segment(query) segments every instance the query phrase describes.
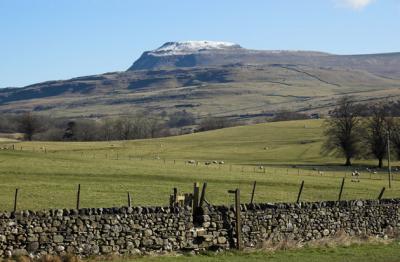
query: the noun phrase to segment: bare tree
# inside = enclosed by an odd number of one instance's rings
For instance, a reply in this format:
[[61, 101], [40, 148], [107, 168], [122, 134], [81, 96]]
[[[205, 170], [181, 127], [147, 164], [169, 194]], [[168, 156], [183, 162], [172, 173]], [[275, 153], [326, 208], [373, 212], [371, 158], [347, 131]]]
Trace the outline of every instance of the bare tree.
[[225, 128], [231, 126], [229, 122], [226, 118], [220, 117], [213, 117], [209, 116], [201, 121], [199, 125], [198, 129], [200, 132], [204, 131], [220, 129]]
[[326, 137], [326, 140], [323, 146], [323, 150], [327, 153], [334, 152], [344, 156], [346, 160], [345, 165], [347, 166], [351, 166], [351, 159], [359, 155], [360, 153], [360, 146], [362, 130], [361, 108], [353, 102], [351, 97], [343, 97], [337, 102], [337, 106], [332, 112], [330, 118], [327, 119], [324, 124], [324, 133]]
[[115, 138], [114, 129], [114, 125], [115, 121], [112, 119], [104, 119], [106, 120], [102, 121], [100, 128], [101, 132], [101, 136], [102, 140], [109, 141], [113, 140]]
[[0, 133], [10, 133], [17, 132], [17, 127], [15, 122], [15, 116], [11, 115], [2, 114], [1, 116], [0, 114]]
[[167, 123], [168, 126], [171, 127], [182, 127], [191, 125], [195, 124], [195, 118], [193, 114], [185, 110], [181, 111], [175, 112], [169, 115], [169, 119]]
[[97, 122], [92, 120], [80, 120], [75, 122], [74, 135], [76, 140], [81, 141], [94, 141], [99, 140], [99, 129], [100, 129]]
[[393, 120], [390, 135], [391, 142], [393, 146], [393, 148], [396, 153], [398, 159], [400, 159], [400, 119], [397, 118]]
[[284, 109], [279, 111], [278, 111], [273, 118], [272, 121], [285, 121], [296, 120], [309, 119], [308, 115], [303, 113], [293, 111], [289, 111], [289, 110]]
[[39, 131], [40, 129], [40, 123], [39, 119], [35, 116], [34, 116], [29, 112], [27, 112], [20, 116], [17, 121], [18, 123], [18, 131], [24, 134], [25, 141], [26, 140], [31, 141], [33, 137], [33, 135]]
[[378, 167], [381, 168], [383, 167], [383, 158], [387, 155], [388, 137], [391, 125], [391, 119], [389, 116], [389, 110], [384, 105], [380, 104], [378, 105], [370, 106], [371, 117], [367, 120], [367, 124], [366, 143], [371, 154], [378, 159]]

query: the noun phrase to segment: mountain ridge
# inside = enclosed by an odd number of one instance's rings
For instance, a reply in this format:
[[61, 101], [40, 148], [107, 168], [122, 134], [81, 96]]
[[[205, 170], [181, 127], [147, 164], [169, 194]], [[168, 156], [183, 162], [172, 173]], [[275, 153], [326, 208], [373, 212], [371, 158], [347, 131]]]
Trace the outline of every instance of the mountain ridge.
[[[20, 88], [12, 88], [0, 89], [0, 113], [15, 113], [33, 110], [40, 114], [49, 114], [62, 117], [105, 117], [115, 115], [127, 115], [142, 111], [156, 114], [184, 110], [200, 115], [208, 114], [222, 116], [228, 115], [221, 112], [235, 112], [229, 115], [261, 115], [284, 109], [306, 112], [327, 112], [334, 104], [332, 100], [346, 94], [353, 94], [361, 100], [379, 100], [400, 96], [400, 53], [356, 55], [334, 55], [322, 52], [302, 51], [263, 51], [246, 49], [234, 43], [200, 41], [182, 45], [170, 42], [155, 50], [146, 52], [133, 64], [137, 66], [122, 72], [112, 72], [63, 80], [49, 81], [34, 84]], [[148, 52], [163, 52], [161, 56], [153, 56]]]
[[[144, 52], [131, 66], [127, 71], [165, 69], [185, 67], [207, 67], [220, 66], [237, 63], [255, 65], [282, 64], [298, 64], [316, 67], [344, 67], [349, 69], [364, 70], [369, 72], [387, 77], [400, 79], [400, 52], [369, 54], [343, 55], [339, 55], [315, 51], [287, 50], [258, 50], [246, 49], [235, 43], [229, 43], [229, 48], [200, 48], [189, 50], [182, 52], [165, 52], [165, 47], [172, 46], [177, 47], [181, 46], [190, 45], [191, 41], [187, 42], [168, 42], [154, 50]], [[199, 41], [214, 46], [225, 42]], [[157, 54], [161, 51], [161, 55]]]

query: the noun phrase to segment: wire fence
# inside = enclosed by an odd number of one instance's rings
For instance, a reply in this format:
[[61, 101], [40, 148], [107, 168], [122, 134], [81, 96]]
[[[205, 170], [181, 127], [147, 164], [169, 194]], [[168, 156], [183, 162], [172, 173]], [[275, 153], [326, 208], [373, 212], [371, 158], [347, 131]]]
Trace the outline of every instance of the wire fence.
[[[20, 210], [26, 207], [33, 209], [68, 207], [68, 208], [83, 207], [127, 206], [132, 199], [134, 204], [141, 205], [168, 203], [168, 197], [173, 187], [173, 183], [167, 186], [157, 188], [157, 193], [153, 193], [155, 189], [150, 180], [148, 185], [140, 185], [140, 190], [136, 190], [138, 186], [131, 183], [111, 183], [105, 186], [102, 182], [93, 181], [92, 183], [82, 184], [82, 198], [78, 201], [81, 205], [76, 207], [76, 192], [78, 185], [72, 181], [67, 185], [45, 185], [34, 188], [30, 186], [22, 186], [17, 189], [8, 187], [0, 193], [0, 209], [11, 210]], [[244, 178], [251, 174], [261, 177], [271, 175], [297, 177], [297, 181], [304, 181], [308, 177], [336, 178], [345, 179], [346, 183], [358, 183], [364, 180], [385, 182], [388, 178], [387, 170], [383, 169], [378, 170], [368, 167], [357, 167], [349, 168], [330, 166], [301, 166], [297, 165], [281, 166], [258, 164], [248, 165], [230, 164], [220, 160], [204, 160], [200, 161], [180, 159], [168, 159], [155, 156], [140, 156], [118, 152], [96, 152], [78, 151], [71, 153], [50, 151], [43, 147], [30, 149], [34, 152], [56, 156], [68, 156], [82, 160], [109, 161], [145, 161], [161, 167], [168, 167], [172, 169], [180, 168], [216, 171], [220, 172], [242, 174]], [[373, 191], [353, 192], [352, 195], [370, 199], [383, 198], [385, 191], [381, 183]], [[293, 202], [301, 200], [302, 190], [298, 193], [296, 189], [291, 188], [291, 191], [279, 196], [279, 200]], [[339, 182], [337, 187], [320, 193], [327, 200], [335, 200], [338, 195]], [[251, 181], [248, 180], [240, 183], [244, 193], [250, 195], [253, 190]], [[265, 192], [270, 189], [266, 182], [259, 181], [256, 197], [259, 191]], [[392, 181], [399, 181], [399, 169], [393, 168]], [[17, 148], [13, 145], [3, 150], [22, 151], [31, 151], [26, 148]], [[152, 196], [151, 201], [147, 201], [146, 196], [136, 195], [147, 191]], [[347, 187], [342, 185], [339, 199], [346, 194]], [[257, 197], [256, 200], [268, 201], [264, 193], [262, 197]], [[191, 184], [187, 184], [183, 190], [189, 191]], [[223, 201], [229, 202], [230, 197], [226, 196]], [[354, 170], [358, 172], [359, 176], [354, 176]], [[305, 182], [305, 190], [310, 190]], [[230, 186], [233, 182], [226, 181]], [[127, 197], [128, 191], [132, 196]]]

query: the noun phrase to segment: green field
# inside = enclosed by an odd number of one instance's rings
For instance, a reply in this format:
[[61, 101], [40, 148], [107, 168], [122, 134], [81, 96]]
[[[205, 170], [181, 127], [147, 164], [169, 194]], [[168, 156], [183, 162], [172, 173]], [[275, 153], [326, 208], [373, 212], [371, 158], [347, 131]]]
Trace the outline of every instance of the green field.
[[[385, 170], [378, 170], [378, 174], [372, 174], [365, 171], [365, 165], [373, 166], [376, 161], [369, 160], [355, 161], [361, 171], [361, 183], [352, 183], [349, 175], [353, 169], [347, 169], [341, 166], [343, 159], [327, 156], [321, 156], [320, 149], [323, 138], [320, 119], [307, 121], [280, 122], [230, 128], [209, 132], [160, 139], [129, 141], [71, 143], [59, 142], [20, 142], [0, 141], [0, 147], [10, 147], [14, 144], [15, 150], [0, 150], [0, 210], [12, 210], [15, 188], [19, 188], [18, 209], [71, 208], [75, 206], [76, 189], [78, 184], [82, 185], [81, 207], [102, 207], [126, 205], [126, 192], [131, 192], [134, 205], [167, 205], [172, 190], [175, 186], [182, 192], [191, 192], [194, 181], [208, 182], [207, 199], [214, 204], [225, 204], [232, 203], [232, 196], [227, 195], [227, 190], [240, 187], [243, 201], [249, 201], [253, 181], [257, 181], [256, 202], [295, 201], [301, 181], [306, 181], [302, 199], [306, 201], [329, 200], [336, 200], [342, 177], [348, 177], [343, 195], [343, 199], [357, 199], [376, 198], [382, 187], [387, 186], [387, 175]], [[400, 197], [400, 181], [394, 181], [392, 189], [386, 189], [385, 197]], [[204, 161], [224, 161], [224, 165], [215, 165], [205, 166]], [[186, 164], [185, 160], [201, 161], [199, 165]], [[265, 171], [257, 167], [265, 165]]]
[[318, 261], [332, 262], [396, 262], [400, 261], [400, 243], [394, 241], [394, 243], [387, 245], [382, 244], [354, 245], [346, 247], [324, 248], [307, 248], [296, 250], [270, 252], [226, 253], [219, 254], [211, 253], [209, 255], [191, 256], [174, 256], [152, 257], [146, 257], [129, 260], [118, 260], [115, 262], [128, 262], [132, 261], [145, 262], [155, 262], [159, 261], [164, 262], [174, 261], [179, 262], [190, 261], [201, 262], [218, 261], [225, 262], [223, 261], [236, 262], [242, 261], [257, 262], [261, 261], [278, 262], [320, 262]]

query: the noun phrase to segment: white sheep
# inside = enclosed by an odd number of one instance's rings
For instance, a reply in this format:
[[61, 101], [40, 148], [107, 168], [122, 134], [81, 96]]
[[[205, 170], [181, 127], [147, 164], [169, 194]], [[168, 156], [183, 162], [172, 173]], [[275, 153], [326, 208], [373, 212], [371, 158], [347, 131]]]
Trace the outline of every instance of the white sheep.
[[359, 175], [360, 177], [360, 173], [356, 170], [353, 172], [352, 173], [352, 178], [351, 182], [360, 182]]

